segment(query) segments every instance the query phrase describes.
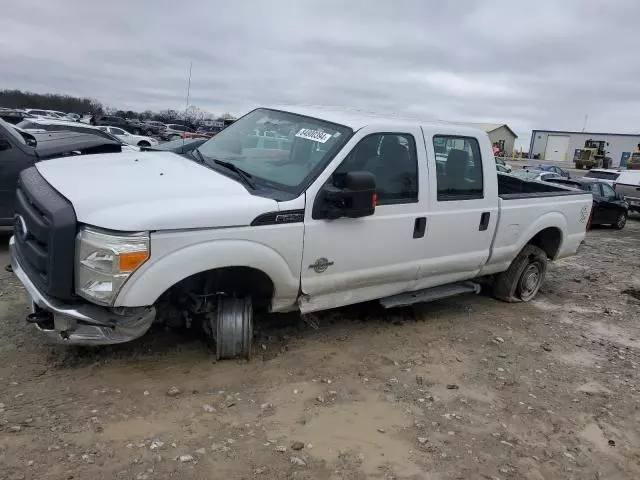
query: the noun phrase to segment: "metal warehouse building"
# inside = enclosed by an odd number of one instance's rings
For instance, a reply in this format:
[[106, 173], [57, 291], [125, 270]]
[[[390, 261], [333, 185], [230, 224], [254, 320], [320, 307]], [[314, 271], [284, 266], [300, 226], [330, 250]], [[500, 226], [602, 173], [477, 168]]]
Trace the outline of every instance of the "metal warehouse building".
[[612, 159], [612, 167], [624, 166], [631, 152], [637, 149], [640, 142], [640, 134], [626, 134], [606, 133], [539, 130], [533, 130], [529, 152], [531, 158], [538, 154], [540, 159], [571, 163], [576, 149], [583, 148], [586, 140], [605, 141], [607, 155]]

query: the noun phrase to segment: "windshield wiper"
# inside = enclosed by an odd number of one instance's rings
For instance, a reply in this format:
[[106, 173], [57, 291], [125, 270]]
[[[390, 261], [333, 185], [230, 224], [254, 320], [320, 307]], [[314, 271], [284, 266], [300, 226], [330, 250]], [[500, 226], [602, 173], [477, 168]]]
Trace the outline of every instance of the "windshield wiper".
[[214, 163], [230, 170], [234, 172], [241, 178], [244, 183], [252, 189], [256, 190], [256, 185], [251, 179], [252, 175], [245, 171], [241, 169], [232, 163], [220, 160], [214, 159]]

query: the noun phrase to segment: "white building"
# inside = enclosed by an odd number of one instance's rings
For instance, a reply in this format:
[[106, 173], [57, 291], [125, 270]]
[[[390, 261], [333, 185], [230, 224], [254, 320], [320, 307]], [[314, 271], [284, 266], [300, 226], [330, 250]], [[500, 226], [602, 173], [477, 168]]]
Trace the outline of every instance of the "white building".
[[559, 131], [547, 130], [533, 130], [529, 152], [532, 159], [534, 155], [539, 155], [539, 159], [562, 162], [572, 163], [575, 150], [584, 148], [585, 140], [604, 141], [607, 154], [612, 160], [612, 167], [617, 167], [625, 164], [626, 160], [631, 152], [637, 149], [640, 142], [640, 134], [627, 134]]

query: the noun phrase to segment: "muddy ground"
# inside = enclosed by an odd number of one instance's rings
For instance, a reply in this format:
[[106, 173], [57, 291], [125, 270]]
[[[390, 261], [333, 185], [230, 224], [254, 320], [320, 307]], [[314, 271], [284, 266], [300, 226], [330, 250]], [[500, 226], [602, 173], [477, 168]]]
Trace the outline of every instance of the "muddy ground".
[[[256, 336], [253, 360], [215, 362], [204, 343], [184, 333], [153, 331], [139, 341], [123, 346], [86, 350], [47, 345], [24, 321], [27, 305], [24, 291], [12, 274], [2, 271], [0, 278], [0, 479], [9, 479], [532, 479], [640, 479], [640, 406], [638, 367], [640, 360], [640, 217], [634, 218], [622, 232], [602, 227], [590, 232], [581, 255], [553, 264], [543, 291], [531, 304], [504, 304], [486, 296], [463, 296], [407, 309], [386, 311], [371, 303], [317, 315], [318, 331], [293, 316], [274, 317]], [[7, 264], [6, 241], [2, 238], [1, 265]]]

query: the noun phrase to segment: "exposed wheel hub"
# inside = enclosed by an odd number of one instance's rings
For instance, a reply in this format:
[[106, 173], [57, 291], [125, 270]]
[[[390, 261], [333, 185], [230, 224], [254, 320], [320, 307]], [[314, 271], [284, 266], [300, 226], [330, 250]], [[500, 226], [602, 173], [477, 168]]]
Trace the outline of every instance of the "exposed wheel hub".
[[524, 301], [534, 296], [539, 288], [541, 281], [541, 274], [539, 266], [537, 263], [533, 263], [528, 265], [522, 274], [520, 282], [520, 296]]

